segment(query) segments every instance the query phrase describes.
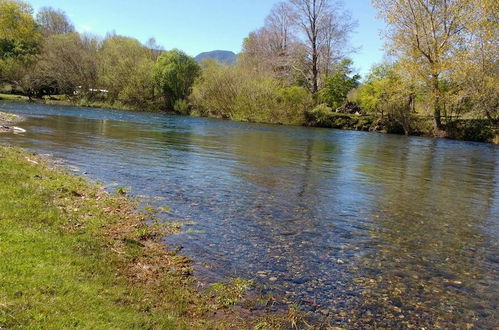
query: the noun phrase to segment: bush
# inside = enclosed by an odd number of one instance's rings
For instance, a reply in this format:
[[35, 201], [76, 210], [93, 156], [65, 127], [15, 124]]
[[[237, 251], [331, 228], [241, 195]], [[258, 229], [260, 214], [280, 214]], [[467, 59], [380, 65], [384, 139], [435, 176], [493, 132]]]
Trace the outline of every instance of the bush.
[[313, 109], [306, 112], [306, 120], [308, 125], [312, 126], [327, 127], [331, 127], [332, 123], [333, 111], [328, 105], [324, 104], [320, 104]]
[[188, 101], [184, 99], [180, 99], [182, 100], [177, 100], [174, 104], [174, 111], [182, 115], [190, 115], [190, 106]]
[[481, 142], [486, 142], [494, 140], [495, 134], [494, 129], [490, 126], [490, 121], [483, 119], [466, 119], [464, 120], [456, 120], [451, 122], [447, 124], [445, 128], [448, 138], [461, 140], [465, 140]]
[[297, 86], [285, 87], [277, 80], [267, 75], [253, 72], [237, 66], [233, 67], [223, 66], [215, 62], [204, 62], [201, 76], [194, 84], [190, 99], [196, 113], [206, 116], [253, 122], [260, 122], [280, 124], [305, 124], [305, 111], [310, 108], [313, 103], [311, 94], [306, 89]]

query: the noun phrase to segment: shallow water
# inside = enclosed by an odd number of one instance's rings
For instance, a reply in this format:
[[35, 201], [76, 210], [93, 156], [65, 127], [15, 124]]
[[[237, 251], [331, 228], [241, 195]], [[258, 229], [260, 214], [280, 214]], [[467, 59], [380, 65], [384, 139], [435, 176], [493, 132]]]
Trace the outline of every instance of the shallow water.
[[167, 239], [168, 246], [183, 248], [182, 253], [194, 258], [197, 276], [205, 283], [231, 277], [255, 278], [261, 290], [329, 318], [334, 323], [348, 327], [371, 326], [407, 327], [411, 325], [492, 328], [497, 324], [499, 258], [497, 242], [499, 231], [499, 147], [488, 144], [321, 129], [250, 124], [156, 114], [82, 108], [0, 103], [0, 108], [29, 117], [21, 126], [29, 131], [21, 135], [0, 135], [0, 141], [14, 144], [45, 154], [51, 154], [112, 189], [121, 186], [130, 188], [133, 195], [147, 204], [172, 207], [164, 221], [181, 221], [184, 231]]

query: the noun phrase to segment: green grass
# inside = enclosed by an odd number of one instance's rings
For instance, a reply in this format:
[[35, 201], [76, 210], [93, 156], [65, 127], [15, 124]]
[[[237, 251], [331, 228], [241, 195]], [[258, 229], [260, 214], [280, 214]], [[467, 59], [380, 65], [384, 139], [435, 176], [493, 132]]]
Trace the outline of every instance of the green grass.
[[88, 184], [83, 178], [68, 174], [63, 170], [55, 168], [37, 155], [15, 148], [0, 146], [0, 328], [104, 328], [127, 329], [131, 328], [166, 329], [249, 329], [255, 326], [275, 329], [286, 328], [300, 321], [295, 310], [277, 314], [267, 312], [248, 298], [246, 304], [260, 310], [255, 316], [248, 310], [241, 316], [245, 291], [249, 289], [251, 283], [237, 278], [224, 285], [217, 284], [205, 290], [197, 290], [192, 273], [190, 260], [166, 249], [162, 243], [163, 236], [176, 230], [178, 226], [166, 227], [157, 224], [147, 225], [145, 216], [136, 211], [136, 204], [120, 193], [109, 195], [98, 187]]
[[3, 100], [11, 102], [25, 102], [29, 101], [29, 98], [25, 96], [12, 94], [1, 94], [0, 92], [0, 100]]

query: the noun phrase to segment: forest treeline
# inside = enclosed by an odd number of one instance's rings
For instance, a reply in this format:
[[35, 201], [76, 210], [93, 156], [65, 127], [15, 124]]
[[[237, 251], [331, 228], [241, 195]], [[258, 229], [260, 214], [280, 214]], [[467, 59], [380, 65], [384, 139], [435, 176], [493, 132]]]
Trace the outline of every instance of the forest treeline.
[[200, 64], [180, 50], [164, 50], [152, 39], [144, 44], [135, 39], [113, 33], [100, 37], [77, 32], [69, 17], [62, 10], [46, 7], [35, 13], [28, 3], [18, 0], [0, 0], [0, 82], [4, 90], [25, 95], [33, 99], [63, 98], [77, 105], [105, 106], [143, 110], [165, 110], [187, 115], [196, 115], [255, 122], [304, 125], [443, 136], [484, 141], [496, 136], [499, 116], [499, 57], [498, 23], [499, 3], [495, 0], [372, 0], [380, 18], [384, 19], [388, 28], [385, 35], [387, 52], [386, 61], [374, 66], [363, 80], [354, 70], [355, 65], [349, 57], [356, 49], [349, 43], [357, 24], [339, 0], [288, 0], [276, 4], [266, 18], [263, 27], [250, 33], [243, 43], [236, 65], [225, 65], [214, 60], [204, 60]]

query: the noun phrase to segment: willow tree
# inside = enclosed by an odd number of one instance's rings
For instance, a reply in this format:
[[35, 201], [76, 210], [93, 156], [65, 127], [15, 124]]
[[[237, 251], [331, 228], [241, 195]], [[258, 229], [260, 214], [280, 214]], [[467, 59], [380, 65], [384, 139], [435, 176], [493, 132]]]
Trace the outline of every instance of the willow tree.
[[380, 17], [384, 18], [388, 26], [387, 36], [390, 41], [389, 45], [392, 54], [406, 64], [407, 69], [416, 72], [425, 83], [432, 96], [434, 124], [437, 129], [442, 129], [441, 113], [443, 105], [442, 98], [441, 80], [451, 66], [454, 54], [470, 18], [469, 14], [473, 6], [471, 1], [465, 0], [372, 0], [374, 5], [378, 10]]

